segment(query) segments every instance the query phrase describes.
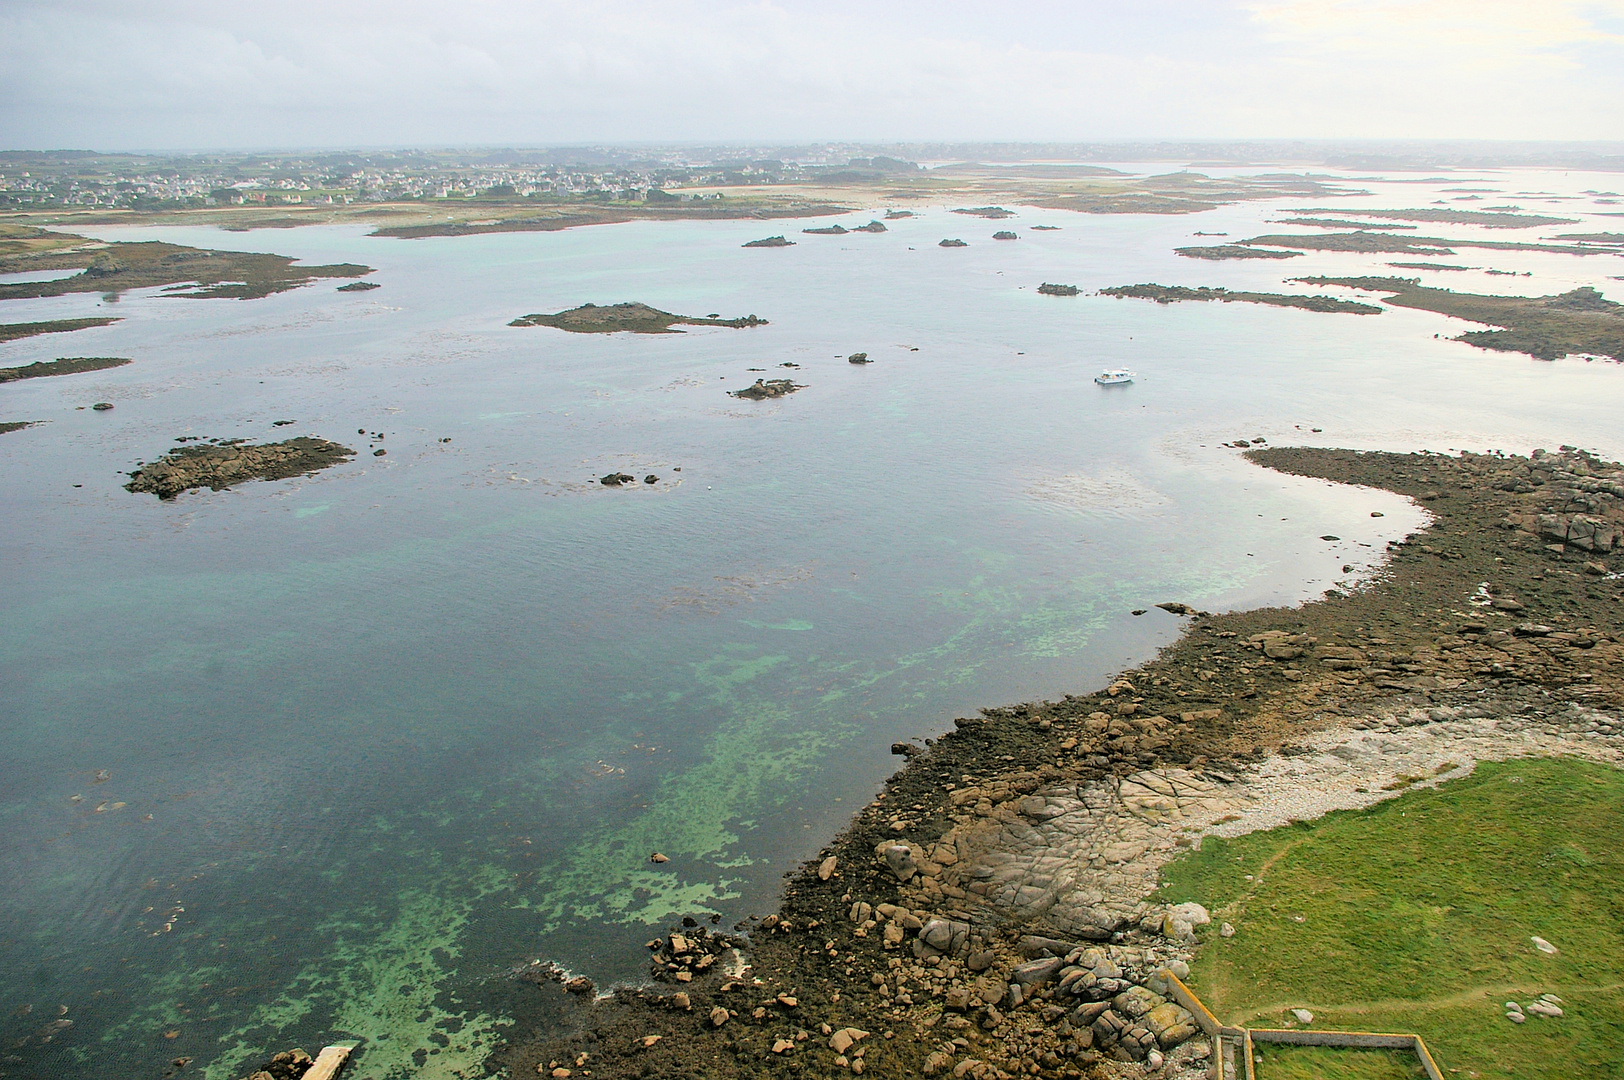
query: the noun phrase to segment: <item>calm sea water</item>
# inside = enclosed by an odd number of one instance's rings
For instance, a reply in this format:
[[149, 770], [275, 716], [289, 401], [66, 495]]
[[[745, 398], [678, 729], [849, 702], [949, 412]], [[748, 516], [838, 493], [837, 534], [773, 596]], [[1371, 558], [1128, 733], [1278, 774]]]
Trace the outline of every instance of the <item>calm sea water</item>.
[[[97, 232], [370, 264], [381, 290], [343, 295], [325, 283], [259, 301], [73, 297], [0, 304], [2, 321], [114, 313], [113, 327], [0, 345], [0, 365], [68, 355], [128, 355], [128, 368], [0, 387], [0, 418], [48, 421], [0, 439], [0, 1007], [5, 1077], [156, 1075], [175, 1056], [222, 1080], [270, 1050], [359, 1037], [358, 1077], [468, 1077], [519, 1004], [501, 973], [540, 956], [608, 982], [641, 974], [641, 941], [675, 914], [765, 911], [785, 870], [812, 854], [895, 766], [890, 742], [933, 735], [976, 706], [1084, 691], [1175, 638], [1178, 619], [1129, 611], [1174, 598], [1213, 609], [1305, 600], [1371, 563], [1384, 540], [1422, 525], [1423, 513], [1391, 495], [1266, 474], [1217, 444], [1237, 437], [1361, 447], [1522, 450], [1569, 441], [1624, 455], [1624, 369], [1576, 360], [1550, 365], [1446, 341], [1467, 326], [1426, 312], [1326, 315], [1245, 305], [1163, 305], [1086, 296], [1100, 286], [1139, 282], [1279, 289], [1284, 275], [1392, 273], [1377, 256], [1312, 255], [1280, 264], [1196, 263], [1171, 254], [1197, 230], [1251, 236], [1290, 201], [1170, 218], [1032, 211], [998, 224], [927, 207], [882, 235], [799, 236], [807, 222], [651, 224], [406, 242], [339, 227], [233, 234], [192, 227]], [[121, 490], [127, 472], [184, 436], [265, 438], [326, 435], [362, 449], [357, 460], [317, 476], [159, 501]], [[1331, 206], [1426, 206], [1462, 187], [1613, 230], [1606, 176], [1488, 173], [1359, 181], [1372, 194]], [[625, 299], [688, 314], [761, 315], [770, 325], [657, 336], [593, 336], [505, 326], [515, 315]], [[1616, 296], [1624, 259], [1464, 250], [1446, 261], [1533, 275], [1429, 274], [1460, 290], [1548, 293], [1591, 283]], [[769, 403], [726, 396], [757, 377], [791, 377], [807, 389]], [[1421, 234], [1531, 239], [1538, 233], [1423, 226]], [[1132, 387], [1097, 388], [1093, 374], [1119, 364], [1140, 372]], [[615, 491], [594, 481], [611, 470], [661, 479]], [[796, 247], [745, 251], [739, 244], [783, 229]], [[1078, 298], [1038, 296], [1041, 281], [1079, 284]]]

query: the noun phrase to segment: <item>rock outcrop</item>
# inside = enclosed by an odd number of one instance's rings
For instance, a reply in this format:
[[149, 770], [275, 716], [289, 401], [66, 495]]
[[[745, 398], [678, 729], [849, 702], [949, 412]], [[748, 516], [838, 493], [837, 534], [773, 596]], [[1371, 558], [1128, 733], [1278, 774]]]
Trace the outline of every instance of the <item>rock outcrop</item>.
[[250, 480], [273, 480], [308, 474], [350, 460], [356, 454], [353, 449], [328, 440], [310, 437], [298, 437], [281, 442], [253, 445], [235, 439], [217, 444], [193, 445], [169, 451], [156, 461], [142, 465], [129, 474], [132, 480], [124, 487], [132, 493], [153, 493], [163, 500], [173, 499], [184, 491], [206, 487], [217, 492]]

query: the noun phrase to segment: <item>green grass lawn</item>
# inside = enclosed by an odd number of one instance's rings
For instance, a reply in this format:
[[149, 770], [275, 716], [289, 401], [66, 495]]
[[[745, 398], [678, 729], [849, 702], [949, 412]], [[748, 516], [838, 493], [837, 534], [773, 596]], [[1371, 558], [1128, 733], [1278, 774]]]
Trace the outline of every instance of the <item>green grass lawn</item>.
[[[1257, 1027], [1289, 1026], [1292, 1006], [1312, 1009], [1318, 1029], [1419, 1032], [1448, 1076], [1473, 1077], [1624, 1078], [1624, 771], [1564, 758], [1483, 764], [1473, 774], [1431, 790], [1413, 791], [1367, 810], [1346, 812], [1229, 841], [1215, 839], [1164, 869], [1162, 899], [1203, 902], [1214, 914], [1192, 973], [1192, 987], [1222, 1021]], [[1260, 1077], [1386, 1077], [1401, 1058], [1360, 1054], [1356, 1062], [1332, 1051], [1266, 1048]], [[1505, 1001], [1528, 1003], [1545, 992], [1560, 996], [1565, 1015], [1554, 1020], [1531, 1014], [1521, 1027], [1505, 1020]], [[1549, 940], [1560, 951], [1548, 956], [1529, 942], [1533, 935]], [[1236, 926], [1233, 939], [1218, 936], [1222, 920]]]
[[1383, 1050], [1348, 1050], [1317, 1047], [1273, 1046], [1259, 1045], [1256, 1074], [1259, 1080], [1414, 1080], [1426, 1076], [1415, 1055]]

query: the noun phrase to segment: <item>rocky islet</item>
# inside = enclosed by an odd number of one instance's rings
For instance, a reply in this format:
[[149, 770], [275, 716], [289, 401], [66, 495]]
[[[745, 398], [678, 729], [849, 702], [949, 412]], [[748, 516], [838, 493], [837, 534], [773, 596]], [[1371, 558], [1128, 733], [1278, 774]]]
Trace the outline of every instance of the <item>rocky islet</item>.
[[125, 489], [133, 493], [152, 493], [162, 500], [173, 500], [187, 490], [206, 488], [218, 492], [251, 480], [274, 480], [309, 474], [353, 459], [356, 451], [339, 443], [315, 437], [298, 437], [280, 442], [253, 445], [239, 440], [181, 446], [132, 471]]

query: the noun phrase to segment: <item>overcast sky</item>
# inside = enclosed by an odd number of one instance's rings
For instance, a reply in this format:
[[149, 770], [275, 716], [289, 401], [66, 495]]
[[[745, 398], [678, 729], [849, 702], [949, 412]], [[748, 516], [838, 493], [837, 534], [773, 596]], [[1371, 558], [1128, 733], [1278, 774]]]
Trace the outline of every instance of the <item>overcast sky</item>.
[[1113, 0], [859, 3], [846, 0], [729, 0], [649, 2], [283, 0], [265, 5], [177, 0], [0, 0], [0, 145], [5, 148], [182, 149], [625, 142], [782, 142], [808, 140], [1078, 141], [1123, 138], [1353, 138], [1624, 139], [1624, 0]]

